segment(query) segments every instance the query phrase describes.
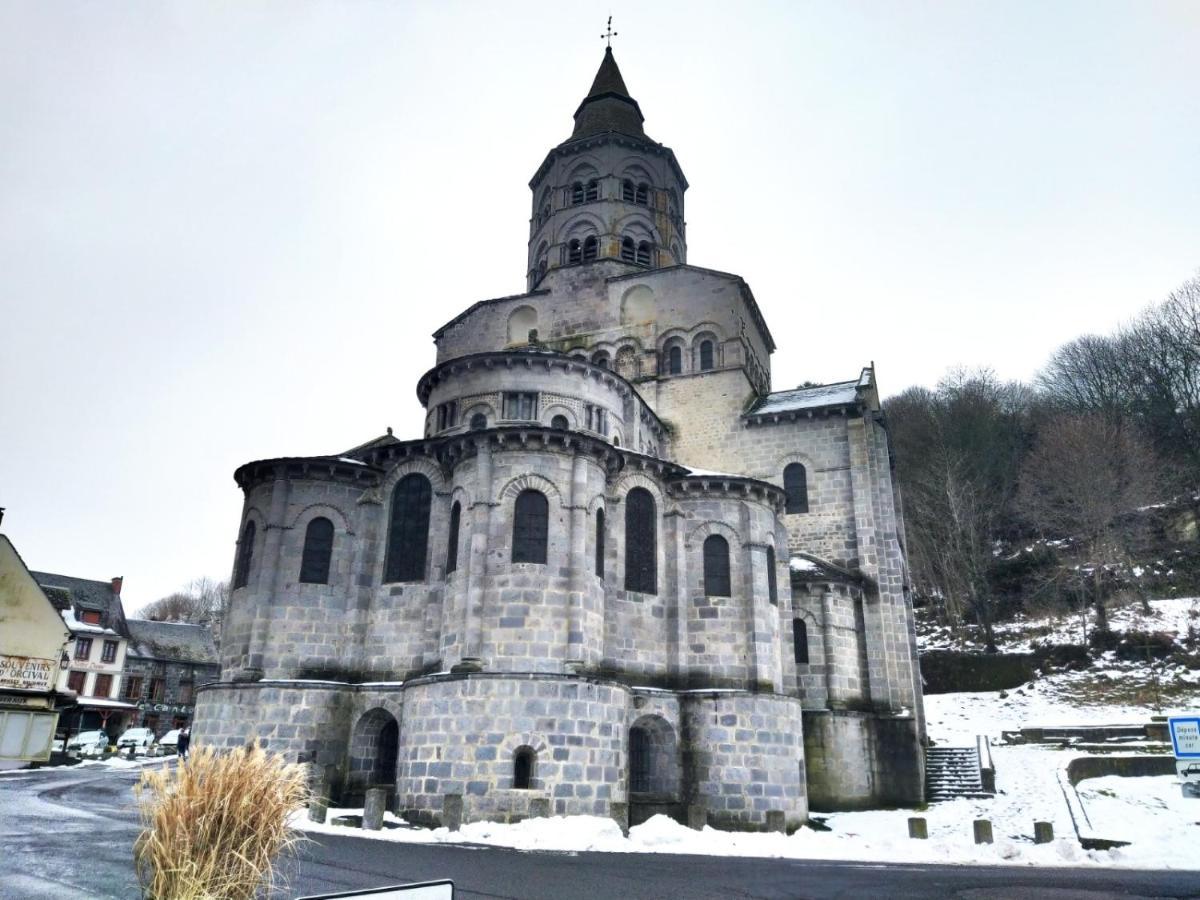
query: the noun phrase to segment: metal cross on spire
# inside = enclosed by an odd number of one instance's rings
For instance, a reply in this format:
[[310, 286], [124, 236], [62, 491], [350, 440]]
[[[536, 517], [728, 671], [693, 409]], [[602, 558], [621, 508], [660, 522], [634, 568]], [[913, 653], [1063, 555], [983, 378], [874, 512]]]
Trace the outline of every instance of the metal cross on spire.
[[619, 33], [612, 30], [612, 15], [609, 15], [607, 23], [607, 31], [599, 36], [603, 39], [606, 39], [607, 47], [611, 49], [611, 38]]

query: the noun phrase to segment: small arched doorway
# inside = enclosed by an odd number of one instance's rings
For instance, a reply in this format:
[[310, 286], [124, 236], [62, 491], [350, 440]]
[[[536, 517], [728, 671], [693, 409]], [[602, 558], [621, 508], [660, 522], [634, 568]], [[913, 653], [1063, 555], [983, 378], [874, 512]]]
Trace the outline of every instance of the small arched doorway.
[[675, 729], [659, 715], [646, 715], [636, 720], [628, 732], [628, 780], [630, 825], [638, 824], [661, 812], [678, 819], [682, 815], [681, 796], [681, 770]]
[[382, 787], [389, 790], [389, 806], [395, 794], [399, 745], [399, 726], [394, 716], [383, 708], [374, 708], [360, 717], [354, 728], [351, 741], [349, 776], [347, 780], [347, 803], [353, 806], [363, 799], [368, 788]]

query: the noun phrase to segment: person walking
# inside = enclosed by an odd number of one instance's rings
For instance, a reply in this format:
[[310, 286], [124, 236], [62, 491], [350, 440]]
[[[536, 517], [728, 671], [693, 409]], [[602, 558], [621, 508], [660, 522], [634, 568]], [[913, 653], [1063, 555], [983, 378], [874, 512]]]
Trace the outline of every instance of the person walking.
[[181, 760], [186, 761], [189, 754], [190, 740], [190, 727], [186, 727], [179, 733], [177, 744], [177, 750]]

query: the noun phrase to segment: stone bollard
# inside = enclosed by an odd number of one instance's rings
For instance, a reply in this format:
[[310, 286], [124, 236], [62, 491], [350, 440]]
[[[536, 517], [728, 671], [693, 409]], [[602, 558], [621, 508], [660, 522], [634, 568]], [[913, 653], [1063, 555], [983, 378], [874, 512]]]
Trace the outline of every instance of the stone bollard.
[[703, 804], [691, 804], [687, 806], [687, 826], [692, 829], [697, 830], [703, 830], [707, 823], [707, 807]]
[[910, 839], [919, 839], [924, 840], [928, 839], [928, 831], [927, 820], [922, 817], [908, 817], [908, 833]]
[[550, 811], [550, 802], [549, 798], [532, 798], [529, 804], [529, 818], [545, 818], [549, 817]]
[[629, 831], [629, 817], [628, 804], [624, 802], [610, 802], [610, 816], [620, 827], [623, 834], [627, 836]]
[[1054, 838], [1054, 832], [1052, 823], [1041, 821], [1034, 821], [1034, 836], [1035, 844], [1044, 844], [1053, 842]]
[[310, 821], [317, 823], [324, 824], [326, 820], [328, 805], [326, 798], [315, 796], [310, 801], [308, 807], [308, 817]]
[[769, 832], [786, 833], [786, 823], [785, 812], [782, 810], [769, 810], [766, 814], [766, 830]]
[[383, 825], [384, 814], [387, 803], [388, 790], [384, 788], [371, 788], [366, 790], [362, 823], [362, 828], [366, 830], [380, 830]]
[[983, 819], [977, 819], [973, 821], [974, 837], [975, 844], [993, 844], [993, 833], [992, 824], [989, 820]]
[[452, 832], [457, 831], [461, 828], [463, 816], [463, 796], [459, 794], [445, 794], [443, 800], [442, 825], [448, 828]]

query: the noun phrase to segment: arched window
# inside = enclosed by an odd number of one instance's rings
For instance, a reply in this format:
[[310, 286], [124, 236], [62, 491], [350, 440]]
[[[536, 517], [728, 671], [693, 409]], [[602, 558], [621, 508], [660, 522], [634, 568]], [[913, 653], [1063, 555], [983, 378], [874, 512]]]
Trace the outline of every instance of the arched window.
[[334, 532], [333, 524], [328, 518], [318, 517], [311, 520], [306, 529], [299, 580], [302, 583], [324, 584], [328, 583]]
[[591, 362], [600, 368], [607, 369], [610, 367], [609, 355], [601, 350], [593, 355]]
[[551, 428], [562, 430], [567, 430], [569, 427], [569, 421], [566, 416], [560, 414], [552, 417], [551, 422]]
[[597, 237], [593, 235], [586, 238], [583, 244], [583, 261], [594, 261], [598, 255], [598, 241]]
[[769, 602], [773, 605], [778, 605], [777, 579], [775, 551], [773, 547], [769, 546], [766, 548], [767, 568], [768, 592]]
[[585, 191], [585, 200], [588, 202], [592, 202], [599, 199], [599, 189], [597, 180], [588, 180]]
[[460, 534], [461, 504], [456, 501], [452, 506], [450, 514], [446, 566], [447, 575], [456, 571], [457, 567], [458, 548]]
[[629, 203], [635, 203], [635, 187], [632, 181], [626, 179], [622, 184], [622, 200]]
[[706, 596], [718, 596], [727, 597], [731, 596], [729, 548], [728, 543], [722, 535], [712, 534], [705, 539], [703, 546], [704, 584], [704, 592]]
[[574, 182], [571, 187], [571, 201], [572, 205], [582, 204], [585, 196], [583, 182]]
[[595, 557], [595, 572], [596, 576], [603, 578], [604, 574], [605, 530], [605, 513], [603, 509], [597, 510], [596, 526]]
[[475, 431], [483, 430], [487, 428], [487, 418], [485, 414], [481, 413], [476, 413], [471, 416], [469, 423], [470, 430]]
[[235, 568], [234, 589], [240, 588], [247, 585], [253, 559], [253, 552], [256, 533], [256, 524], [252, 521], [248, 521], [244, 528], [238, 551], [237, 563]]
[[629, 791], [636, 793], [646, 793], [650, 791], [652, 771], [651, 748], [651, 739], [645, 728], [634, 726], [629, 733]]
[[650, 265], [652, 260], [652, 245], [644, 241], [637, 245], [636, 252], [636, 262], [641, 265]]
[[392, 493], [384, 582], [419, 581], [424, 580], [427, 550], [432, 488], [428, 478], [421, 474], [413, 473], [403, 477], [396, 485]]
[[682, 370], [682, 349], [680, 345], [675, 344], [668, 347], [667, 358], [667, 374], [676, 375], [681, 374]]
[[576, 264], [582, 262], [582, 247], [581, 242], [577, 239], [572, 239], [568, 245], [568, 264]]
[[537, 276], [539, 280], [545, 275], [548, 267], [547, 259], [543, 257], [538, 263], [537, 272]]
[[711, 370], [714, 366], [714, 349], [712, 340], [705, 340], [700, 343], [699, 360], [700, 370], [703, 371]]
[[536, 756], [535, 751], [527, 745], [518, 749], [514, 755], [513, 764], [513, 789], [526, 790], [532, 788]]
[[794, 659], [797, 664], [808, 664], [809, 660], [808, 643], [806, 623], [800, 617], [793, 619], [793, 639]]
[[635, 202], [639, 205], [647, 206], [649, 201], [649, 186], [645, 183], [641, 183], [636, 187]]
[[627, 237], [622, 240], [620, 254], [621, 260], [632, 263], [636, 258], [636, 251], [634, 242], [631, 238]]
[[547, 560], [548, 522], [548, 502], [545, 496], [536, 490], [526, 489], [517, 496], [514, 508], [512, 555], [512, 563], [524, 562], [545, 564]]
[[549, 219], [551, 214], [551, 205], [547, 201], [542, 208], [542, 221], [543, 223]]
[[625, 499], [625, 590], [651, 594], [656, 594], [656, 509], [653, 497], [646, 489], [638, 487], [629, 491]]
[[800, 463], [791, 463], [784, 468], [784, 486], [786, 497], [785, 512], [791, 514], [809, 512], [807, 485], [807, 474], [805, 466]]

